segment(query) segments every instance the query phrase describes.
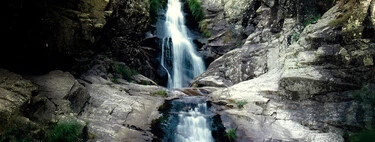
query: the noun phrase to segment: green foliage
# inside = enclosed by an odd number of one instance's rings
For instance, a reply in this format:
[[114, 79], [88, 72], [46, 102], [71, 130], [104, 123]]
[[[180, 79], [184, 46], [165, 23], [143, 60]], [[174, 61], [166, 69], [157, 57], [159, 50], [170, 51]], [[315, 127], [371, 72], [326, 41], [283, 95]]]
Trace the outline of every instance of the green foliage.
[[315, 15], [308, 19], [303, 22], [305, 23], [303, 23], [305, 27], [309, 25], [317, 22], [321, 17], [321, 15], [319, 14], [317, 15]]
[[47, 131], [46, 137], [47, 135], [47, 141], [50, 142], [74, 142], [81, 141], [82, 133], [81, 128], [82, 126], [77, 122], [63, 122], [56, 124], [48, 131]]
[[113, 78], [110, 80], [114, 83], [119, 84], [120, 83], [118, 79], [117, 78]]
[[243, 108], [245, 104], [246, 105], [248, 102], [245, 100], [241, 100], [236, 102], [237, 104], [238, 109], [239, 108]]
[[202, 21], [205, 15], [203, 10], [201, 6], [201, 2], [198, 0], [188, 0], [188, 5], [191, 12], [194, 18], [198, 23], [199, 21], [199, 28], [202, 33], [205, 37], [209, 37], [211, 36], [211, 32], [208, 29], [208, 22], [206, 21]]
[[159, 11], [160, 10], [165, 8], [167, 3], [167, 0], [150, 0], [150, 7], [149, 11], [150, 17], [151, 22], [154, 23], [156, 22]]
[[168, 96], [167, 95], [167, 91], [165, 90], [160, 90], [158, 91], [152, 92], [152, 95], [155, 95], [153, 96], [158, 95], [164, 97]]
[[236, 133], [236, 129], [235, 128], [231, 128], [226, 132], [225, 136], [231, 141], [235, 141], [237, 137]]
[[204, 13], [201, 6], [201, 2], [198, 0], [188, 0], [188, 4], [189, 8], [192, 13], [192, 14], [195, 19], [195, 20], [199, 22], [199, 21], [203, 20], [204, 16]]
[[293, 42], [298, 41], [298, 40], [300, 37], [300, 33], [294, 32], [291, 34], [291, 42]]
[[369, 129], [371, 130], [366, 130], [361, 132], [350, 135], [348, 139], [349, 142], [374, 142], [375, 140], [375, 129]]
[[136, 75], [139, 73], [136, 70], [132, 69], [128, 68], [130, 67], [125, 66], [115, 63], [113, 64], [115, 73], [119, 74], [123, 77], [121, 78], [128, 80], [126, 81], [130, 81], [132, 76]]
[[368, 104], [372, 104], [370, 105], [375, 106], [375, 92], [369, 89], [369, 85], [367, 85], [363, 86], [360, 90], [354, 92], [353, 95], [354, 99], [365, 103]]

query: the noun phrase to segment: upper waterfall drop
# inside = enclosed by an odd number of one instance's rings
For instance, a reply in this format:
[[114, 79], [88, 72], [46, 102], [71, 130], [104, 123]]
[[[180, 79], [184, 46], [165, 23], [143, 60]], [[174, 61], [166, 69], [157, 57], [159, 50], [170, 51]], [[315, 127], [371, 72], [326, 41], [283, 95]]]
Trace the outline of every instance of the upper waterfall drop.
[[166, 15], [166, 20], [158, 30], [162, 30], [163, 35], [162, 44], [161, 66], [167, 71], [168, 75], [168, 88], [179, 88], [188, 86], [190, 80], [191, 80], [196, 76], [204, 72], [205, 68], [204, 62], [197, 52], [196, 48], [188, 34], [189, 30], [186, 26], [181, 2], [178, 0], [168, 0]]

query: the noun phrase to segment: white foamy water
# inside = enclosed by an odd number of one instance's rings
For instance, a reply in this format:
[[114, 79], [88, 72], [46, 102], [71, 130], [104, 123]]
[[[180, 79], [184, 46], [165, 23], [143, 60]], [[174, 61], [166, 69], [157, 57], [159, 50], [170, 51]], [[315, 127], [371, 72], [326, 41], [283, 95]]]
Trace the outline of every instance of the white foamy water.
[[[186, 87], [193, 78], [204, 72], [205, 68], [204, 62], [197, 52], [195, 46], [192, 41], [188, 35], [188, 29], [185, 25], [185, 21], [182, 9], [182, 3], [178, 0], [168, 0], [166, 15], [166, 20], [162, 27], [164, 35], [162, 43], [162, 51], [161, 64], [163, 68], [167, 71], [168, 75], [168, 88], [177, 88]], [[170, 60], [171, 64], [172, 65], [166, 64], [166, 60]]]
[[210, 126], [207, 118], [204, 113], [207, 112], [207, 105], [204, 101], [204, 103], [199, 103], [197, 107], [194, 108], [187, 111], [180, 111], [179, 116], [178, 114], [179, 121], [176, 130], [174, 134], [174, 140], [177, 142], [213, 142], [214, 140], [212, 136]]

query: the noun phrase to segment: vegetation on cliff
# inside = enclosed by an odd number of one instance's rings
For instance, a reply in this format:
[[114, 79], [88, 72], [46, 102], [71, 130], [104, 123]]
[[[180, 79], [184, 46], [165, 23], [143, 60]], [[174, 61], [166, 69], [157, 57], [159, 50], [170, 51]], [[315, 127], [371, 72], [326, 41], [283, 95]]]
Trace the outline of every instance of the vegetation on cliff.
[[149, 10], [151, 23], [155, 23], [157, 19], [160, 9], [161, 10], [166, 8], [167, 0], [150, 0], [150, 6]]

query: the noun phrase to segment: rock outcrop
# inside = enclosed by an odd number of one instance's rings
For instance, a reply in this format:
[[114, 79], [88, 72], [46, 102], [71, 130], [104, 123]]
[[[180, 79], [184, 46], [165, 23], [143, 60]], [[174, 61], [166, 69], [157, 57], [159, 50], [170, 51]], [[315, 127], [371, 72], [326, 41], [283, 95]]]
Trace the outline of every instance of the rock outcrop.
[[26, 80], [21, 76], [19, 75], [4, 69], [0, 69], [0, 123], [1, 121], [0, 130], [0, 134], [1, 134], [6, 130], [10, 129], [11, 128], [10, 124], [13, 124], [18, 118], [16, 117], [22, 116], [22, 111], [27, 104], [29, 103], [32, 96], [33, 92], [37, 90], [37, 87], [28, 80]]
[[[218, 104], [226, 104], [222, 111], [223, 117], [229, 117], [233, 124], [225, 126], [229, 128], [237, 127], [238, 141], [273, 141], [277, 140], [288, 141], [344, 141], [343, 134], [374, 126], [372, 116], [374, 110], [368, 102], [356, 99], [356, 90], [367, 84], [374, 84], [374, 70], [373, 59], [375, 55], [372, 28], [363, 29], [363, 27], [372, 27], [365, 19], [371, 19], [371, 0], [365, 1], [351, 1], [347, 3], [340, 1], [334, 6], [323, 5], [317, 10], [310, 12], [301, 9], [300, 5], [315, 5], [309, 2], [292, 2], [288, 4], [278, 1], [260, 1], [259, 7], [253, 11], [253, 18], [248, 21], [254, 28], [240, 49], [236, 49], [225, 54], [210, 64], [207, 71], [195, 79], [192, 83], [201, 86], [214, 86], [223, 88], [211, 94], [212, 100]], [[234, 106], [240, 101], [248, 102], [242, 110]], [[289, 15], [291, 8], [290, 4], [295, 4], [297, 12], [293, 15]], [[347, 7], [353, 8], [354, 13], [344, 13]], [[309, 18], [317, 13], [322, 15], [319, 19]], [[340, 19], [347, 14], [352, 18]], [[276, 11], [282, 15], [272, 15]]]
[[[71, 69], [73, 65], [77, 62], [75, 59], [91, 55], [93, 51], [93, 45], [98, 40], [100, 32], [107, 22], [107, 18], [111, 15], [113, 7], [114, 1], [100, 0], [81, 0], [75, 1], [53, 0], [38, 0], [33, 2], [25, 1], [10, 1], [4, 2], [6, 13], [2, 16], [4, 20], [2, 28], [3, 32], [5, 45], [10, 45], [7, 50], [1, 50], [1, 66], [21, 72], [30, 72], [34, 71], [38, 73], [48, 71], [57, 67], [61, 69]], [[6, 59], [12, 58], [12, 64]]]
[[164, 98], [161, 96], [155, 95], [155, 92], [165, 90], [165, 88], [160, 86], [156, 86], [153, 81], [140, 74], [134, 75], [128, 78], [131, 80], [126, 80], [119, 75], [120, 74], [114, 70], [120, 66], [125, 66], [125, 64], [120, 62], [115, 62], [103, 56], [98, 56], [95, 64], [91, 69], [81, 76], [80, 82], [85, 86], [90, 96], [88, 103], [85, 107], [83, 112], [79, 115], [79, 119], [85, 120], [88, 124], [88, 131], [94, 135], [93, 140], [96, 141], [151, 141], [154, 136], [151, 132], [151, 125], [154, 119], [159, 117], [158, 107], [164, 103]]
[[[163, 96], [159, 96], [154, 92], [165, 90], [164, 87], [153, 85], [154, 83], [149, 79], [139, 74], [134, 76], [135, 82], [147, 83], [145, 85], [130, 83], [123, 79], [119, 78], [119, 82], [113, 83], [108, 75], [106, 71], [104, 61], [101, 65], [95, 66], [80, 79], [76, 79], [72, 74], [58, 70], [52, 71], [47, 74], [38, 76], [26, 76], [26, 78], [32, 81], [24, 80], [21, 76], [6, 70], [0, 69], [0, 88], [1, 92], [0, 102], [2, 102], [0, 106], [1, 120], [2, 124], [0, 131], [1, 140], [19, 140], [27, 138], [35, 140], [46, 139], [43, 133], [48, 132], [47, 128], [51, 128], [50, 124], [57, 124], [61, 122], [77, 122], [83, 127], [78, 131], [82, 131], [82, 138], [86, 140], [99, 141], [151, 141], [154, 136], [151, 132], [151, 125], [154, 119], [159, 117], [158, 109], [164, 102]], [[18, 132], [22, 134], [12, 132]]]
[[[118, 0], [114, 1], [106, 0], [79, 0], [75, 1], [53, 0], [38, 0], [33, 2], [23, 1], [16, 2], [12, 1], [4, 2], [5, 8], [9, 13], [4, 13], [3, 17], [4, 21], [1, 28], [3, 31], [5, 44], [10, 46], [0, 52], [0, 66], [4, 68], [11, 69], [19, 73], [24, 73], [43, 74], [55, 69], [68, 70], [74, 75], [78, 76], [89, 69], [90, 60], [95, 57], [98, 53], [105, 53], [109, 56], [117, 58], [117, 60], [127, 63], [131, 68], [135, 69], [149, 77], [155, 78], [153, 67], [151, 62], [154, 57], [154, 49], [142, 46], [142, 42], [145, 37], [146, 30], [149, 26], [149, 0], [143, 0], [139, 1], [133, 0]], [[9, 58], [12, 58], [12, 62], [9, 62]]]
[[30, 118], [36, 121], [45, 123], [50, 122], [57, 122], [61, 119], [67, 116], [76, 116], [82, 112], [84, 108], [90, 97], [88, 93], [86, 88], [79, 83], [69, 72], [58, 71], [52, 71], [45, 75], [41, 76], [31, 77], [32, 82], [39, 86], [38, 94], [33, 97], [31, 101], [30, 108], [27, 108]]
[[150, 141], [154, 138], [151, 132], [151, 126], [152, 120], [159, 118], [158, 107], [162, 105], [164, 101], [163, 97], [151, 95], [156, 91], [165, 89], [159, 86], [154, 86], [140, 85], [131, 83], [121, 84], [113, 84], [112, 82], [97, 76], [85, 76], [86, 80], [91, 83], [84, 83], [89, 92], [91, 98], [85, 110], [80, 117], [82, 119], [89, 122], [88, 127], [89, 132], [93, 133], [95, 136], [94, 140], [101, 141]]

